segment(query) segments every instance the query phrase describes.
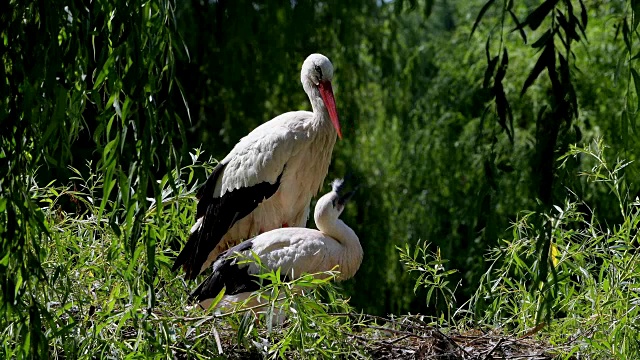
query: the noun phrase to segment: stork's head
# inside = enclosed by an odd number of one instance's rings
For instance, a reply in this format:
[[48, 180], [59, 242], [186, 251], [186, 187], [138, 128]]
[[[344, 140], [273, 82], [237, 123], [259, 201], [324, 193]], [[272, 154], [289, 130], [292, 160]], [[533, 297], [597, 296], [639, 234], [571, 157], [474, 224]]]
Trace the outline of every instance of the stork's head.
[[329, 217], [337, 219], [343, 211], [346, 203], [354, 194], [355, 190], [346, 192], [344, 188], [345, 182], [343, 179], [335, 179], [332, 184], [332, 191], [321, 197], [318, 201], [315, 208], [314, 217], [317, 224], [319, 217]]
[[326, 109], [339, 137], [342, 138], [340, 126], [333, 92], [331, 82], [333, 78], [333, 65], [327, 57], [321, 54], [316, 53], [308, 56], [303, 64], [301, 72], [301, 81], [308, 94], [310, 90], [315, 89], [319, 92]]

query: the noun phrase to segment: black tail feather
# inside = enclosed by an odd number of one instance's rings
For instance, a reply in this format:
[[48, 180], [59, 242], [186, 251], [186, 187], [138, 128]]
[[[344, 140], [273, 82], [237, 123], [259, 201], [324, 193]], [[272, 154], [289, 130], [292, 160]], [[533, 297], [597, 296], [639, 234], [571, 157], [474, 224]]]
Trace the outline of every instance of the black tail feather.
[[201, 228], [194, 231], [196, 232], [191, 233], [187, 242], [184, 247], [175, 260], [171, 270], [176, 271], [181, 265], [187, 274], [184, 278], [191, 279], [190, 269], [192, 268], [192, 256], [196, 251], [197, 247], [198, 239], [200, 235]]
[[225, 295], [233, 295], [244, 292], [248, 292], [257, 290], [261, 287], [257, 282], [259, 279], [254, 276], [250, 271], [249, 265], [245, 263], [240, 265], [237, 264], [238, 257], [245, 259], [253, 245], [252, 241], [248, 240], [238, 245], [233, 247], [222, 253], [213, 265], [213, 273], [205, 280], [190, 294], [189, 299], [192, 300], [202, 301], [217, 296], [222, 289], [226, 288]]

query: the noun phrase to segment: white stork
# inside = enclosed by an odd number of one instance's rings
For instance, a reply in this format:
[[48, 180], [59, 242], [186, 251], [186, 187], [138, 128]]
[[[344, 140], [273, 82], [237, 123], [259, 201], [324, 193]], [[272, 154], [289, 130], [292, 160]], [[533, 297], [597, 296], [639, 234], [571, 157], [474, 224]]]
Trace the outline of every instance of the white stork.
[[304, 61], [301, 72], [301, 81], [312, 105], [312, 112], [304, 111], [287, 112], [261, 125], [245, 136], [217, 166], [197, 194], [198, 201], [196, 220], [187, 243], [174, 262], [173, 270], [183, 266], [186, 279], [193, 279], [211, 264], [220, 253], [241, 241], [270, 230], [286, 226], [305, 227], [308, 218], [310, 199], [318, 193], [327, 173], [336, 136], [342, 137], [331, 83], [333, 76], [333, 67], [328, 58], [320, 54], [312, 54]]
[[[259, 257], [263, 267], [267, 270], [281, 269], [282, 276], [286, 279], [295, 279], [305, 273], [312, 274], [333, 270], [336, 266], [339, 273], [337, 280], [343, 280], [353, 277], [361, 264], [363, 256], [363, 250], [356, 233], [339, 218], [348, 199], [353, 195], [353, 191], [346, 194], [342, 194], [343, 180], [335, 180], [332, 185], [332, 190], [319, 199], [315, 208], [314, 217], [318, 230], [306, 228], [281, 228], [266, 232], [227, 250], [214, 262], [212, 274], [191, 294], [191, 298], [197, 300], [204, 309], [209, 308], [213, 299], [225, 288], [224, 296], [217, 307], [228, 307], [245, 300], [255, 291], [259, 289], [258, 279], [254, 275], [265, 269], [260, 269], [256, 263], [242, 261], [252, 258], [252, 252]], [[250, 302], [247, 306], [258, 305]]]

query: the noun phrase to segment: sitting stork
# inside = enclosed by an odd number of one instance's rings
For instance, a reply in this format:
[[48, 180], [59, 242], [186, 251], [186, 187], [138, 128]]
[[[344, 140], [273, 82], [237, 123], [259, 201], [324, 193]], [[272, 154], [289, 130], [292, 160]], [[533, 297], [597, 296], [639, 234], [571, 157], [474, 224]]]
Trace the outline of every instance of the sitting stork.
[[[200, 306], [206, 309], [212, 305], [212, 301], [224, 287], [226, 293], [216, 307], [223, 308], [245, 300], [255, 291], [261, 288], [255, 275], [264, 270], [275, 270], [279, 268], [284, 279], [295, 279], [305, 273], [312, 274], [330, 271], [336, 267], [339, 272], [337, 280], [344, 280], [353, 277], [361, 264], [363, 256], [363, 250], [356, 233], [339, 218], [348, 199], [353, 195], [353, 191], [342, 195], [343, 180], [335, 180], [332, 185], [332, 190], [319, 199], [315, 208], [314, 217], [318, 230], [306, 228], [282, 228], [269, 231], [229, 249], [218, 258], [213, 265], [213, 273], [191, 294], [191, 298], [197, 300]], [[252, 259], [252, 253], [258, 256], [264, 269], [259, 268], [255, 262], [247, 262], [242, 260]], [[252, 303], [245, 306], [259, 305]]]
[[331, 82], [333, 78], [333, 67], [328, 58], [320, 54], [312, 54], [304, 61], [301, 72], [301, 82], [309, 98], [313, 111], [295, 111], [282, 114], [258, 127], [243, 138], [215, 168], [197, 195], [198, 203], [195, 223], [192, 227], [188, 241], [174, 262], [173, 271], [182, 266], [186, 279], [193, 279], [211, 264], [222, 252], [241, 241], [270, 230], [286, 226], [305, 227], [308, 218], [310, 199], [318, 193], [327, 173], [336, 136], [342, 137]]

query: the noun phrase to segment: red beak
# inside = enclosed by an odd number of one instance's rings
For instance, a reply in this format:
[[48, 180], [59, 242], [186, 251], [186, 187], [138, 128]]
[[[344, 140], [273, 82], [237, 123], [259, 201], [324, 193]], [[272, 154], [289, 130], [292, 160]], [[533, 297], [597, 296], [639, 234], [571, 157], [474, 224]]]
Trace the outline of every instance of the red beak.
[[338, 115], [336, 107], [335, 100], [331, 84], [329, 81], [321, 81], [318, 85], [319, 90], [324, 103], [329, 113], [330, 118], [337, 132], [339, 138], [342, 139], [341, 129], [340, 127]]

